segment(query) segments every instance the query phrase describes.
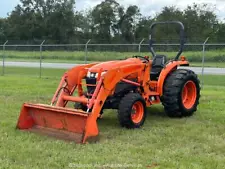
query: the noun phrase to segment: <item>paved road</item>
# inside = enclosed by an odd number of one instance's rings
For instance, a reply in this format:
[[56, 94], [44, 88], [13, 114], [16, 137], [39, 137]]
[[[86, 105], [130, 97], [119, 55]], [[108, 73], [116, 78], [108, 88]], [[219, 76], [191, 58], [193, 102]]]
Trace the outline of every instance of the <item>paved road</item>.
[[[10, 67], [23, 67], [38, 68], [40, 67], [40, 63], [36, 62], [14, 62], [12, 61], [8, 62], [9, 61], [5, 62], [5, 66]], [[71, 68], [77, 65], [79, 64], [77, 64], [57, 63], [42, 63], [42, 68], [57, 68], [61, 69], [65, 68], [66, 69]], [[1, 66], [3, 64], [1, 60], [0, 63]]]
[[[204, 68], [204, 74], [213, 75], [225, 75], [225, 68], [212, 68], [206, 67], [208, 68]], [[200, 67], [185, 67], [192, 70], [197, 74], [202, 74], [202, 68]]]
[[[5, 62], [5, 66], [10, 67], [25, 67], [38, 68], [40, 67], [40, 63], [36, 62]], [[73, 67], [79, 64], [60, 63], [42, 63], [42, 67], [45, 68], [61, 68], [68, 69]], [[204, 72], [205, 74], [220, 75], [225, 75], [225, 68], [204, 68]], [[198, 74], [201, 74], [202, 70], [202, 68], [200, 67], [188, 67], [188, 69], [190, 69], [194, 71]], [[2, 61], [0, 61], [0, 65], [2, 65]]]

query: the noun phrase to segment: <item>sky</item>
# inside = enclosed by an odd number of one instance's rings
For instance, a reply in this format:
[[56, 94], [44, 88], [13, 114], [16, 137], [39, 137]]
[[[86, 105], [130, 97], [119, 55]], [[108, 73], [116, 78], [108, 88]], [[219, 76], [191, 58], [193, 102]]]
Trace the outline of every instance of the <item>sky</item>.
[[[215, 12], [221, 20], [224, 20], [225, 16], [225, 0], [116, 0], [121, 4], [125, 6], [125, 7], [129, 5], [136, 5], [140, 7], [141, 11], [142, 14], [148, 16], [153, 16], [159, 12], [164, 6], [170, 6], [174, 5], [179, 8], [183, 9], [188, 5], [190, 5], [194, 3], [207, 3], [212, 5], [216, 5], [217, 9]], [[6, 17], [9, 12], [13, 10], [15, 6], [19, 3], [19, 0], [0, 0], [0, 17]], [[96, 5], [100, 3], [103, 0], [76, 0], [76, 9], [80, 11]]]

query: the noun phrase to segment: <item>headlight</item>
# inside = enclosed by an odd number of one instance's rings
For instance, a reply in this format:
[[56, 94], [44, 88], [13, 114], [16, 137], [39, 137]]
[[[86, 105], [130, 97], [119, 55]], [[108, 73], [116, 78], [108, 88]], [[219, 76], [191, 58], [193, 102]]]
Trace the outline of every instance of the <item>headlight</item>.
[[98, 77], [98, 73], [96, 73], [93, 75], [96, 79]]
[[92, 77], [91, 76], [91, 72], [88, 72], [87, 75], [88, 78]]
[[[87, 74], [88, 79], [89, 78], [98, 78], [99, 73], [89, 72]], [[101, 75], [102, 76], [107, 72], [102, 72]]]
[[98, 77], [98, 73], [90, 72], [88, 72], [87, 75], [88, 78], [97, 78]]

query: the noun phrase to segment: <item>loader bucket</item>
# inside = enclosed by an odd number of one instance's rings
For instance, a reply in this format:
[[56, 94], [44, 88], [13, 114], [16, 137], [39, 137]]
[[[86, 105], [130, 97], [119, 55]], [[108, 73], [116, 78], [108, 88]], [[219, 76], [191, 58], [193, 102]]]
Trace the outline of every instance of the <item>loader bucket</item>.
[[[78, 143], [85, 143], [88, 137], [87, 130], [86, 126], [96, 125], [92, 127], [97, 129], [96, 122], [92, 124], [88, 124], [88, 114], [82, 111], [68, 108], [52, 106], [40, 104], [33, 104], [25, 103], [22, 108], [19, 119], [17, 125], [17, 129], [25, 131], [28, 131], [49, 136], [64, 140], [71, 141]], [[91, 136], [97, 135], [98, 131], [96, 132]], [[91, 132], [88, 133], [91, 135]]]

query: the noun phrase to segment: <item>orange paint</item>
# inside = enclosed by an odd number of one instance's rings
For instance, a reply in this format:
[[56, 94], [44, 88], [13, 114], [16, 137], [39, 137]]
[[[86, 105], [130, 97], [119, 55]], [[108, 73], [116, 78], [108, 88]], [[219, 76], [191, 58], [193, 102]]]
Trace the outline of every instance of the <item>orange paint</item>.
[[160, 74], [159, 79], [157, 83], [157, 92], [158, 92], [161, 97], [163, 93], [163, 86], [166, 79], [169, 74], [170, 73], [175, 70], [176, 70], [178, 66], [187, 65], [189, 65], [189, 62], [187, 61], [175, 61], [171, 62], [172, 63], [166, 65], [166, 66], [162, 71]]
[[142, 103], [141, 102], [137, 102], [133, 105], [132, 110], [132, 116], [131, 117], [133, 122], [137, 124], [140, 123], [144, 115], [144, 108]]
[[[169, 73], [177, 69], [178, 65], [188, 65], [188, 62], [183, 59], [180, 61], [174, 61], [167, 65], [162, 71], [158, 81], [151, 81], [150, 76], [152, 61], [144, 62], [137, 58], [132, 58], [121, 61], [117, 61], [105, 62], [98, 64], [97, 63], [78, 66], [69, 70], [63, 75], [58, 87], [51, 101], [51, 105], [29, 104], [25, 103], [22, 108], [17, 126], [18, 129], [25, 130], [37, 129], [49, 133], [57, 135], [58, 132], [61, 133], [60, 138], [66, 131], [66, 135], [73, 135], [68, 138], [75, 138], [73, 134], [75, 133], [83, 135], [79, 142], [84, 144], [90, 138], [97, 136], [99, 132], [97, 124], [97, 119], [100, 115], [101, 110], [107, 98], [114, 94], [116, 85], [120, 82], [124, 82], [135, 86], [145, 100], [147, 106], [160, 103], [160, 97], [163, 93], [163, 84]], [[183, 98], [184, 104], [188, 109], [193, 103], [192, 99], [189, 102], [187, 98], [192, 98], [196, 97], [193, 93], [195, 93], [191, 83], [187, 83], [183, 91]], [[131, 118], [134, 123], [139, 123], [143, 116], [144, 112], [144, 106], [137, 101], [132, 108], [134, 112]], [[68, 102], [78, 102], [86, 105], [90, 112], [83, 111], [74, 109], [66, 108]], [[96, 77], [97, 81], [96, 85], [83, 83], [82, 80], [87, 76], [88, 72], [96, 73]], [[83, 91], [86, 86], [95, 86], [95, 92], [88, 95], [92, 98], [86, 98]], [[190, 95], [186, 94], [190, 87], [193, 91]], [[132, 79], [136, 79], [137, 81], [132, 81]], [[76, 96], [73, 95], [76, 91]]]
[[194, 106], [197, 95], [196, 96], [197, 90], [195, 84], [193, 81], [188, 81], [184, 86], [182, 93], [182, 99], [183, 105], [184, 105], [186, 109], [190, 109]]

